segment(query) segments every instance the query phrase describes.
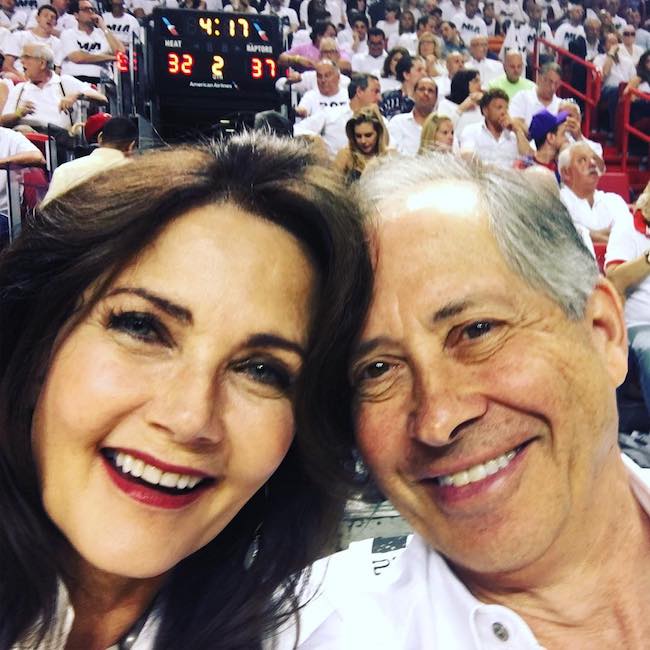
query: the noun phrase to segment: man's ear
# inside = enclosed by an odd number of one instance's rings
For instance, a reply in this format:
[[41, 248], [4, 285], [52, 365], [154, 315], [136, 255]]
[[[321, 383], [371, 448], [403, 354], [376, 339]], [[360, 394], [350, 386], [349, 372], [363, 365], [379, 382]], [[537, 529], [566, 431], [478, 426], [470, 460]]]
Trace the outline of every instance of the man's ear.
[[600, 355], [612, 382], [615, 386], [619, 386], [625, 379], [627, 372], [628, 353], [627, 330], [624, 318], [622, 302], [618, 293], [612, 284], [602, 276], [598, 281], [587, 303], [585, 318], [587, 324], [591, 329], [593, 342]]

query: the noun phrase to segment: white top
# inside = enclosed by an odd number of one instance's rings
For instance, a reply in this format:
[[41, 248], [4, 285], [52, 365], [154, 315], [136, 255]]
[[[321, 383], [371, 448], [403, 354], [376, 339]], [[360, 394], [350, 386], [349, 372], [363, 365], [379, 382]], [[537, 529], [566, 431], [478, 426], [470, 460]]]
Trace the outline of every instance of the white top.
[[78, 29], [65, 30], [61, 35], [61, 56], [62, 62], [61, 69], [62, 73], [74, 76], [100, 77], [102, 70], [108, 69], [108, 64], [75, 63], [66, 58], [73, 52], [81, 51], [91, 54], [111, 54], [112, 50], [102, 30], [95, 27], [90, 34]]
[[619, 46], [619, 55], [626, 56], [631, 59], [635, 66], [637, 65], [639, 60], [641, 56], [644, 52], [643, 48], [637, 44], [632, 44], [632, 52], [629, 52], [627, 48], [623, 46]]
[[250, 5], [244, 10], [240, 8], [236, 12], [232, 5], [228, 4], [223, 9], [224, 12], [243, 14], [258, 14], [257, 9]]
[[522, 9], [518, 3], [513, 0], [509, 1], [503, 0], [497, 0], [495, 3], [495, 15], [500, 22], [511, 21], [515, 21], [521, 23], [526, 22], [526, 17]]
[[353, 54], [351, 61], [351, 67], [354, 72], [372, 74], [379, 77], [383, 68], [383, 67], [387, 54], [385, 51], [378, 57], [373, 57], [369, 54]]
[[478, 106], [475, 107], [462, 113], [458, 112], [458, 105], [445, 98], [439, 101], [436, 113], [447, 117], [451, 120], [454, 126], [454, 134], [455, 150], [457, 150], [461, 135], [463, 131], [468, 125], [483, 121], [483, 116]]
[[461, 37], [467, 47], [469, 47], [472, 38], [476, 36], [488, 36], [486, 25], [482, 18], [477, 14], [470, 19], [463, 11], [462, 13], [458, 13], [453, 17], [452, 21], [456, 26]]
[[459, 13], [463, 13], [465, 9], [464, 1], [461, 0], [459, 6], [455, 6], [450, 0], [445, 0], [439, 4], [442, 11], [442, 21], [450, 21], [454, 22], [454, 17]]
[[106, 12], [102, 16], [107, 27], [115, 36], [119, 40], [126, 46], [131, 46], [131, 33], [138, 35], [140, 34], [140, 26], [136, 18], [130, 14], [124, 13], [120, 18], [116, 17], [110, 12]]
[[[420, 536], [414, 535], [406, 550], [384, 571], [377, 572], [367, 544], [365, 558], [351, 545], [350, 549], [319, 561], [314, 567], [311, 593], [318, 593], [300, 612], [300, 650], [543, 650], [525, 621], [516, 612], [505, 606], [483, 603], [471, 594], [440, 555], [427, 546]], [[641, 468], [624, 456], [623, 461], [629, 472], [631, 488], [640, 505], [646, 512], [650, 512], [650, 470]], [[267, 648], [275, 650], [290, 650], [295, 639], [295, 629], [289, 629], [268, 643]], [[579, 583], [576, 587], [577, 598], [580, 592]]]
[[307, 116], [312, 115], [328, 107], [343, 106], [348, 104], [349, 99], [346, 87], [339, 87], [338, 93], [330, 96], [323, 95], [318, 89], [313, 89], [306, 92], [299, 103], [298, 107], [303, 108], [307, 110]]
[[556, 30], [554, 41], [558, 47], [561, 47], [568, 50], [571, 43], [580, 36], [586, 40], [584, 28], [581, 24], [577, 26], [573, 26], [570, 22], [564, 22]]
[[563, 13], [558, 0], [539, 0], [539, 3], [543, 10], [542, 13], [543, 20], [546, 21], [549, 16], [549, 8], [553, 11], [554, 20], [559, 20]]
[[585, 199], [579, 198], [568, 186], [563, 186], [560, 191], [560, 197], [574, 222], [587, 228], [591, 231], [605, 229], [611, 227], [620, 216], [627, 220], [630, 214], [628, 207], [624, 200], [618, 194], [595, 190], [593, 206]]
[[[512, 24], [506, 33], [503, 44], [502, 52], [509, 50], [514, 49], [524, 54], [533, 54], [536, 35], [552, 41], [552, 31], [550, 27], [546, 22], [540, 24], [539, 30], [535, 30], [533, 27], [526, 23], [516, 25]], [[547, 51], [547, 47], [543, 45], [542, 51]]]
[[471, 57], [465, 64], [465, 69], [474, 69], [479, 71], [480, 75], [482, 88], [487, 89], [490, 82], [499, 77], [505, 74], [503, 64], [499, 61], [486, 58], [479, 61]]
[[27, 25], [28, 19], [28, 14], [24, 11], [16, 8], [10, 16], [4, 10], [0, 10], [0, 26], [4, 27], [12, 31], [24, 29]]
[[544, 109], [555, 115], [558, 114], [561, 101], [557, 95], [554, 95], [549, 105], [545, 106], [539, 99], [537, 93], [537, 88], [533, 88], [519, 92], [511, 100], [509, 106], [509, 112], [512, 118], [522, 118], [528, 128], [534, 114]]
[[41, 37], [37, 35], [29, 29], [13, 32], [7, 40], [4, 50], [4, 54], [15, 57], [14, 67], [21, 72], [25, 71], [19, 58], [25, 45], [37, 44], [50, 46], [54, 54], [54, 64], [59, 67], [61, 63], [60, 48], [60, 39], [54, 36], [45, 37]]
[[390, 39], [388, 39], [387, 48], [389, 51], [395, 47], [403, 47], [413, 56], [417, 55], [418, 37], [415, 32], [407, 32], [400, 35], [392, 35]]
[[416, 122], [412, 111], [408, 113], [395, 115], [388, 123], [388, 128], [390, 139], [390, 145], [399, 152], [406, 155], [413, 156], [417, 154], [420, 144], [422, 126]]
[[512, 168], [519, 156], [516, 135], [510, 129], [504, 129], [497, 140], [488, 129], [484, 121], [466, 126], [458, 140], [461, 153], [469, 152], [482, 161], [503, 168]]
[[[6, 128], [0, 127], [0, 158], [4, 158], [23, 153], [39, 152], [38, 148], [32, 143], [22, 134]], [[8, 174], [5, 169], [0, 169], [0, 214], [8, 216], [9, 210], [9, 202], [7, 192], [7, 178]]]
[[339, 106], [322, 110], [303, 120], [294, 126], [294, 136], [301, 135], [318, 135], [322, 137], [329, 150], [330, 153], [333, 157], [337, 152], [348, 144], [347, 136], [345, 130], [345, 126], [347, 122], [352, 116], [353, 112], [348, 103], [344, 106]]
[[32, 124], [42, 126], [53, 124], [62, 128], [70, 128], [75, 122], [79, 121], [79, 115], [78, 106], [74, 106], [72, 114], [59, 110], [59, 104], [64, 95], [71, 95], [77, 93], [82, 93], [91, 89], [90, 85], [71, 76], [52, 73], [51, 77], [43, 86], [39, 86], [29, 81], [16, 85], [11, 89], [2, 112], [5, 115], [15, 112], [20, 97], [20, 104], [26, 101], [32, 101], [35, 107], [35, 112], [22, 118], [21, 123]]
[[106, 170], [126, 164], [130, 161], [121, 151], [108, 147], [98, 147], [91, 154], [60, 165], [54, 171], [47, 193], [43, 199], [43, 204], [66, 192], [71, 188], [84, 182], [93, 176]]
[[[610, 234], [605, 257], [605, 264], [626, 262], [639, 257], [650, 248], [650, 234], [642, 217], [637, 214], [626, 219], [617, 219]], [[650, 325], [650, 275], [636, 285], [627, 296], [624, 308], [626, 325], [630, 327], [638, 325]]]
[[395, 38], [399, 36], [399, 21], [397, 20], [393, 23], [389, 23], [384, 20], [378, 20], [376, 27], [382, 30], [386, 36], [387, 42], [391, 40], [391, 36]]
[[[631, 58], [621, 54], [621, 48], [619, 48], [618, 62], [612, 64], [609, 73], [603, 80], [603, 86], [617, 88], [620, 83], [628, 83], [636, 74], [636, 68]], [[593, 59], [593, 64], [602, 72], [608, 54], [600, 54]]]
[[[79, 26], [76, 19], [72, 14], [65, 12], [57, 18], [56, 28], [60, 34], [67, 29], [75, 29]], [[33, 10], [28, 19], [27, 28], [30, 29], [37, 26], [37, 10]]]

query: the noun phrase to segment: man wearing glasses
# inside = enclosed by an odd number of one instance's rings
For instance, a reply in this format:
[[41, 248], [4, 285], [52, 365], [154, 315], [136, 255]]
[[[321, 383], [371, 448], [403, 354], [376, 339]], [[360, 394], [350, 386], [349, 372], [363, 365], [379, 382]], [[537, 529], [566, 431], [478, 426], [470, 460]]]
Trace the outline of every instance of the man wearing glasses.
[[61, 43], [62, 73], [71, 75], [83, 81], [91, 83], [99, 83], [102, 70], [107, 70], [111, 62], [116, 59], [116, 53], [124, 51], [124, 46], [110, 31], [90, 0], [78, 0], [77, 6], [71, 8], [78, 24], [77, 29], [65, 30], [61, 36]]

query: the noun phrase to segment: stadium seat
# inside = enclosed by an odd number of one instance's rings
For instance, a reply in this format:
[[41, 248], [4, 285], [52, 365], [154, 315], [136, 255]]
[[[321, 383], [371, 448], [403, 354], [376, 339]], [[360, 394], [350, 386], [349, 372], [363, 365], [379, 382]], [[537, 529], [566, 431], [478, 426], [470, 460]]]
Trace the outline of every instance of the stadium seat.
[[624, 199], [626, 203], [630, 203], [630, 188], [628, 175], [626, 173], [618, 172], [607, 172], [599, 179], [598, 187], [601, 191], [612, 192], [620, 195]]

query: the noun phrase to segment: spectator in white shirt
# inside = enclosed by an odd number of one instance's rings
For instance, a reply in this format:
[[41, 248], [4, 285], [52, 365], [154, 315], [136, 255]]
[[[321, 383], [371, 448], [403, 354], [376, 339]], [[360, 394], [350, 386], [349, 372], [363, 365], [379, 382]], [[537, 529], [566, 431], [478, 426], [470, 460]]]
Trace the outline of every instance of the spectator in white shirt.
[[405, 47], [411, 55], [415, 55], [415, 47], [417, 42], [416, 27], [416, 21], [413, 13], [409, 10], [402, 10], [399, 17], [399, 26], [398, 33], [389, 35], [388, 38], [387, 47], [389, 50], [397, 46]]
[[518, 0], [498, 0], [495, 3], [495, 11], [496, 17], [503, 27], [504, 31], [507, 31], [513, 23], [522, 23], [527, 20]]
[[104, 21], [108, 29], [128, 48], [131, 43], [131, 34], [139, 35], [140, 31], [140, 25], [135, 17], [124, 10], [124, 0], [110, 0], [110, 11], [103, 14]]
[[107, 70], [108, 64], [116, 60], [116, 52], [124, 52], [124, 46], [108, 29], [102, 17], [98, 15], [91, 0], [78, 0], [77, 6], [72, 8], [79, 27], [75, 30], [67, 30], [62, 34], [61, 43], [62, 72], [92, 83], [96, 83], [100, 81], [102, 70]]
[[584, 25], [586, 48], [586, 60], [592, 62], [601, 52], [601, 29], [602, 25], [600, 20], [595, 16], [590, 16], [585, 20]]
[[588, 145], [594, 153], [597, 164], [601, 173], [605, 172], [605, 164], [603, 158], [603, 149], [600, 143], [589, 139], [585, 137], [582, 131], [582, 119], [580, 105], [572, 98], [562, 98], [558, 111], [569, 113], [566, 121], [567, 127], [565, 133], [568, 143], [579, 142]]
[[383, 30], [389, 43], [392, 37], [397, 38], [399, 35], [399, 25], [400, 7], [398, 3], [391, 0], [385, 4], [385, 15], [384, 19], [377, 22], [376, 26]]
[[460, 36], [465, 45], [469, 45], [473, 37], [478, 35], [487, 37], [487, 27], [478, 12], [478, 0], [465, 0], [465, 12], [460, 12], [452, 19], [457, 28]]
[[0, 0], [0, 26], [4, 27], [12, 31], [24, 29], [26, 27], [28, 19], [26, 12], [21, 9], [16, 9], [15, 0]]
[[626, 25], [622, 30], [622, 45], [619, 49], [619, 53], [622, 55], [628, 55], [636, 66], [644, 51], [641, 46], [635, 44], [636, 30], [632, 25]]
[[368, 54], [368, 43], [369, 21], [365, 14], [355, 13], [349, 15], [349, 20], [352, 37], [351, 50], [352, 48], [353, 56], [357, 55]]
[[372, 28], [368, 31], [367, 42], [368, 52], [365, 54], [355, 54], [352, 58], [351, 63], [353, 72], [369, 73], [378, 76], [380, 75], [387, 56], [385, 49], [385, 35], [382, 30], [376, 28]]
[[465, 65], [465, 69], [475, 69], [480, 72], [483, 88], [486, 90], [490, 82], [505, 74], [503, 65], [500, 61], [492, 60], [487, 57], [488, 49], [488, 36], [473, 36], [469, 43], [470, 58]]
[[[551, 29], [547, 22], [542, 21], [542, 7], [533, 0], [529, 0], [527, 7], [527, 22], [518, 23], [516, 22], [511, 25], [506, 34], [502, 48], [502, 53], [511, 50], [516, 49], [526, 56], [528, 66], [532, 61], [532, 56], [534, 51], [535, 39], [540, 37], [550, 41], [553, 37]], [[541, 45], [540, 50], [541, 54], [547, 54], [547, 46]]]
[[[60, 38], [61, 33], [67, 29], [77, 29], [77, 22], [74, 16], [68, 12], [69, 4], [69, 0], [51, 0], [50, 4], [53, 6], [57, 13], [57, 18], [56, 27], [54, 31], [54, 35]], [[34, 10], [31, 15], [28, 21], [27, 28], [34, 28], [37, 24], [37, 10]]]
[[304, 94], [295, 111], [297, 116], [304, 118], [328, 107], [343, 106], [347, 104], [349, 100], [346, 88], [341, 86], [340, 81], [340, 72], [336, 63], [326, 59], [318, 62], [315, 69], [317, 82], [317, 88], [308, 91]]
[[512, 168], [518, 159], [533, 153], [528, 142], [527, 131], [520, 122], [513, 121], [508, 113], [508, 96], [503, 90], [493, 89], [485, 93], [481, 99], [479, 104], [484, 120], [467, 126], [463, 131], [458, 140], [461, 155], [467, 154], [472, 155], [484, 162], [504, 168]]
[[440, 101], [437, 111], [440, 115], [448, 116], [454, 125], [455, 137], [458, 142], [464, 128], [470, 124], [482, 121], [482, 116], [479, 106], [483, 94], [481, 87], [480, 73], [475, 70], [461, 69], [452, 77], [450, 93]]
[[263, 14], [268, 15], [277, 16], [282, 27], [283, 35], [285, 39], [291, 34], [297, 31], [299, 27], [299, 21], [295, 10], [283, 4], [283, 0], [267, 0], [266, 6], [262, 12]]
[[37, 23], [35, 27], [14, 32], [8, 42], [4, 50], [5, 58], [2, 71], [14, 74], [24, 80], [23, 68], [19, 59], [25, 45], [33, 43], [46, 45], [50, 47], [54, 54], [55, 66], [60, 66], [60, 58], [58, 53], [60, 45], [59, 39], [53, 35], [57, 22], [57, 12], [51, 5], [42, 5], [37, 11]]
[[560, 86], [561, 78], [561, 69], [558, 64], [551, 62], [541, 66], [535, 88], [517, 93], [510, 103], [510, 113], [513, 118], [520, 119], [527, 129], [534, 114], [544, 109], [553, 114], [557, 114], [559, 110], [560, 99], [556, 93]]
[[442, 75], [441, 75], [436, 78], [436, 82], [438, 87], [438, 93], [440, 98], [446, 97], [449, 94], [451, 85], [451, 80], [456, 72], [459, 70], [464, 69], [465, 61], [463, 55], [459, 52], [452, 52], [447, 55], [445, 62], [445, 69]]
[[437, 103], [438, 95], [436, 83], [431, 77], [423, 77], [415, 83], [413, 92], [414, 106], [411, 112], [394, 116], [388, 123], [391, 145], [403, 154], [413, 156], [417, 154], [420, 144], [422, 127], [427, 117], [434, 112]]
[[446, 21], [441, 24], [440, 32], [443, 40], [444, 52], [447, 55], [452, 52], [459, 52], [463, 55], [467, 53], [467, 49], [461, 38], [455, 23], [451, 21]]
[[453, 21], [456, 15], [465, 11], [465, 5], [463, 0], [444, 0], [440, 3], [440, 7], [442, 11], [442, 20], [445, 22]]
[[576, 5], [570, 4], [568, 12], [569, 20], [560, 25], [556, 31], [554, 40], [557, 46], [568, 50], [570, 45], [576, 38], [580, 37], [585, 38], [585, 31], [582, 22], [584, 11], [581, 5]]

